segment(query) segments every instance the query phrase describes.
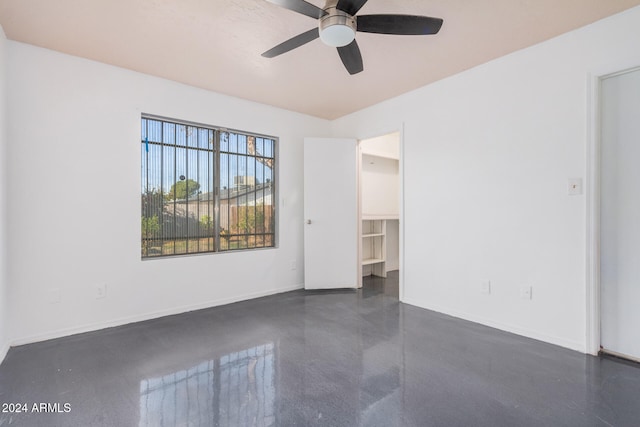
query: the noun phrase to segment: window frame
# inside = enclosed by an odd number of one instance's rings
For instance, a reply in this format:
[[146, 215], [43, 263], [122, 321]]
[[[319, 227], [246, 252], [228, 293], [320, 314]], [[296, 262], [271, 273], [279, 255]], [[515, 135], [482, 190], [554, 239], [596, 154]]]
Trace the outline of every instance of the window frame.
[[[214, 142], [213, 155], [213, 171], [214, 215], [214, 249], [194, 252], [188, 252], [188, 245], [185, 253], [174, 253], [144, 256], [144, 238], [142, 234], [142, 224], [140, 235], [140, 255], [142, 260], [164, 259], [178, 257], [207, 255], [262, 250], [278, 249], [279, 243], [279, 137], [225, 127], [145, 113], [141, 113], [139, 120], [139, 133], [142, 145], [146, 144], [143, 134], [143, 126], [144, 120], [151, 120], [181, 126], [193, 127], [213, 131]], [[244, 247], [223, 249], [220, 243], [222, 239], [220, 231], [221, 205], [220, 199], [221, 191], [222, 172], [220, 166], [220, 161], [222, 154], [243, 156], [242, 153], [221, 152], [221, 137], [222, 133], [234, 134], [258, 139], [262, 138], [273, 141], [273, 167], [271, 168], [272, 182], [270, 192], [273, 226], [273, 244], [269, 246]], [[140, 179], [140, 189], [144, 185], [143, 176], [145, 169], [149, 170], [149, 164], [144, 164], [142, 151], [139, 161], [141, 170]], [[247, 236], [266, 235], [272, 233], [246, 233]], [[260, 157], [257, 150], [254, 155], [244, 154], [246, 156], [255, 158]], [[154, 141], [156, 145], [165, 145], [164, 141], [160, 142]], [[188, 149], [188, 145], [183, 146]]]

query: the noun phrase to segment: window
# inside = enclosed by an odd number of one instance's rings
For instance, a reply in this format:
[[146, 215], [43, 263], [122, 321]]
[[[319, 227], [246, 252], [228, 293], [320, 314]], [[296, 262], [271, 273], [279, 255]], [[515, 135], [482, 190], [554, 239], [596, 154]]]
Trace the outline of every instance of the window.
[[275, 194], [276, 138], [145, 116], [141, 121], [141, 254], [143, 258], [271, 247], [275, 247]]

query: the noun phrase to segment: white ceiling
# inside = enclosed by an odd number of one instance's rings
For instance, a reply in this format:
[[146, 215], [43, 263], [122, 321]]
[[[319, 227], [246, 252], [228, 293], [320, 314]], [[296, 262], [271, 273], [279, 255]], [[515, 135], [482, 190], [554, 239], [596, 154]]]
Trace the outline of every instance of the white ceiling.
[[[218, 92], [328, 119], [336, 118], [590, 23], [639, 4], [640, 0], [370, 0], [358, 14], [392, 13], [422, 15], [444, 18], [444, 24], [439, 34], [434, 36], [394, 36], [358, 33], [357, 38], [364, 61], [364, 72], [351, 76], [346, 72], [336, 51], [317, 40], [276, 58], [261, 58], [261, 53], [291, 37], [314, 27], [317, 21], [261, 0], [0, 0], [0, 23], [9, 39], [27, 43], [165, 78]], [[325, 0], [308, 0], [323, 8]]]

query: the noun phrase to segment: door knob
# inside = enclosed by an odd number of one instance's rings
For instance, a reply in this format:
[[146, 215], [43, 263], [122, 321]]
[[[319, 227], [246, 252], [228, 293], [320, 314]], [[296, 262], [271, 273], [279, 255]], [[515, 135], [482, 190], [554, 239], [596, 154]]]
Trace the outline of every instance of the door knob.
[[306, 222], [306, 224], [311, 224], [312, 223], [310, 219], [307, 219]]

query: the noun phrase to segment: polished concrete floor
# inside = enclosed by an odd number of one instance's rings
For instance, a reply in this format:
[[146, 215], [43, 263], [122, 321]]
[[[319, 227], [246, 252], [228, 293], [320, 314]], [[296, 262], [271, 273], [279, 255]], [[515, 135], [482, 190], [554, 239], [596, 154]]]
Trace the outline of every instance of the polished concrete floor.
[[[0, 426], [376, 426], [640, 426], [640, 367], [611, 359], [597, 358], [399, 303], [396, 274], [387, 280], [369, 279], [361, 291], [293, 292], [11, 349], [0, 369]], [[9, 404], [26, 404], [27, 412], [19, 412]]]

